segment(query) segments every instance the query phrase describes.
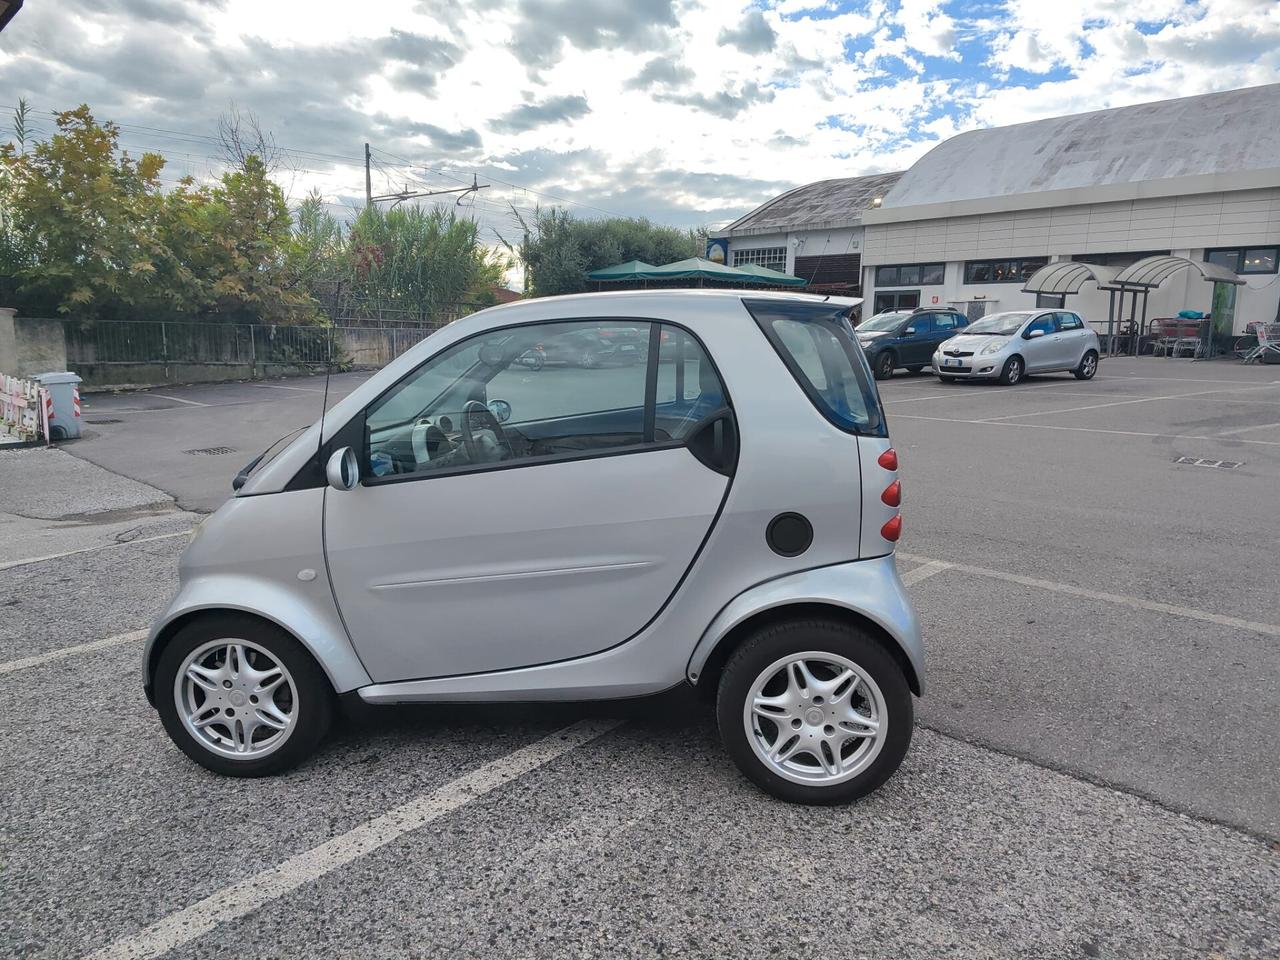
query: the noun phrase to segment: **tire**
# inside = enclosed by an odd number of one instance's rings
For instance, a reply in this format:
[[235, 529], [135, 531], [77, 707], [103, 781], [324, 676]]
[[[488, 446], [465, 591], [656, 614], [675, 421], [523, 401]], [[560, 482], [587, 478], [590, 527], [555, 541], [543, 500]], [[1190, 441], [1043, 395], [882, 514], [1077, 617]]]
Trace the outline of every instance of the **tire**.
[[[205, 616], [182, 627], [161, 653], [154, 679], [155, 699], [162, 723], [173, 742], [191, 759], [215, 773], [240, 777], [271, 776], [294, 767], [313, 752], [331, 725], [335, 698], [331, 685], [314, 658], [296, 639], [274, 625], [242, 613]], [[193, 657], [209, 687], [185, 679], [185, 672]], [[277, 673], [282, 680], [268, 695], [258, 693]], [[253, 696], [253, 704], [272, 703], [273, 710], [267, 713], [247, 701]], [[287, 717], [287, 731], [282, 738], [275, 724]], [[243, 741], [247, 733], [248, 750], [236, 748], [237, 737]], [[201, 720], [205, 734], [198, 734], [190, 724]], [[255, 720], [256, 728], [238, 721], [239, 716]], [[228, 678], [217, 679], [227, 669], [226, 659], [232, 660]], [[240, 653], [227, 654], [227, 647], [238, 643]], [[184, 683], [178, 684], [179, 670], [184, 670]], [[216, 711], [211, 722], [207, 715], [208, 709]], [[227, 721], [235, 711], [240, 711], [236, 720]], [[249, 752], [249, 756], [237, 757], [235, 752]], [[258, 722], [264, 716], [273, 723]]]
[[1092, 379], [1096, 373], [1099, 359], [1097, 352], [1089, 349], [1083, 356], [1079, 364], [1071, 372], [1076, 379], [1084, 381]]
[[941, 384], [948, 385], [956, 383], [956, 378], [953, 376], [939, 374], [938, 378]]
[[924, 369], [924, 365], [913, 365], [906, 368], [909, 373], [913, 375], [917, 375]]
[[887, 350], [876, 357], [873, 369], [873, 375], [876, 380], [887, 380], [891, 378], [896, 367], [896, 358], [892, 351]]
[[1008, 358], [1003, 368], [999, 378], [999, 382], [1005, 385], [1014, 385], [1020, 382], [1025, 375], [1025, 366], [1024, 362], [1020, 356], [1016, 355]]
[[[901, 667], [879, 642], [857, 627], [834, 621], [816, 619], [775, 623], [750, 635], [730, 658], [720, 678], [717, 696], [717, 718], [724, 747], [743, 774], [764, 791], [786, 802], [813, 804], [846, 803], [874, 791], [896, 771], [910, 746], [913, 722], [913, 700]], [[787, 687], [781, 698], [798, 689], [804, 717], [789, 713], [785, 726], [748, 710], [757, 692], [776, 693], [779, 682]], [[807, 697], [792, 681], [792, 668], [778, 666], [797, 656], [804, 659], [815, 682]], [[849, 730], [870, 729], [838, 718], [855, 716], [879, 719], [879, 733], [868, 736], [838, 730], [832, 721]], [[794, 752], [779, 765], [760, 754], [778, 746]], [[852, 670], [857, 684], [827, 688], [823, 684], [836, 682], [839, 670]], [[843, 743], [837, 742], [838, 760], [833, 760], [827, 736], [847, 736]], [[821, 706], [812, 689], [827, 689], [832, 699]], [[811, 741], [817, 745], [811, 754], [806, 748]]]
[[599, 365], [599, 360], [593, 351], [587, 350], [582, 355], [579, 360], [579, 367], [586, 369], [596, 369]]

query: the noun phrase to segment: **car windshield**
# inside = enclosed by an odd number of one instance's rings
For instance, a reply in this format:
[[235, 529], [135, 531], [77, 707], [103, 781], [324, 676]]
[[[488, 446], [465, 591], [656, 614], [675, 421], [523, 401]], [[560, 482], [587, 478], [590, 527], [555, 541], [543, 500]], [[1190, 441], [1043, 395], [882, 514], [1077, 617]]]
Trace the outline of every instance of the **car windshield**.
[[894, 329], [908, 314], [897, 312], [878, 315], [867, 320], [858, 325], [856, 332], [860, 333], [866, 331], [885, 331]]
[[1010, 336], [1016, 333], [1025, 321], [1032, 315], [1028, 312], [1007, 312], [994, 314], [980, 319], [967, 326], [963, 332], [970, 334], [984, 334]]

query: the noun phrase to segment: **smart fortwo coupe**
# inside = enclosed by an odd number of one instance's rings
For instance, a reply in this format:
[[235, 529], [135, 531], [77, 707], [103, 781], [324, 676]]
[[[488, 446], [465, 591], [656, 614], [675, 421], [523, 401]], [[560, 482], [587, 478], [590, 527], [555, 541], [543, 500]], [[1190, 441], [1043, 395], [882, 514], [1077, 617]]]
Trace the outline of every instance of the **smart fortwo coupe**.
[[[173, 740], [193, 760], [224, 775], [259, 776], [284, 770], [311, 753], [326, 732], [339, 695], [368, 702], [596, 700], [650, 695], [687, 682], [715, 697], [724, 746], [747, 777], [777, 797], [800, 802], [841, 802], [872, 791], [897, 769], [912, 738], [913, 700], [924, 684], [922, 638], [894, 565], [901, 491], [880, 400], [846, 315], [859, 301], [721, 291], [662, 290], [534, 299], [488, 309], [444, 327], [369, 379], [281, 451], [245, 469], [235, 496], [200, 527], [181, 560], [179, 593], [152, 629], [143, 660], [145, 690]], [[623, 327], [637, 330], [646, 345], [640, 363], [532, 368], [518, 359], [559, 335]]]

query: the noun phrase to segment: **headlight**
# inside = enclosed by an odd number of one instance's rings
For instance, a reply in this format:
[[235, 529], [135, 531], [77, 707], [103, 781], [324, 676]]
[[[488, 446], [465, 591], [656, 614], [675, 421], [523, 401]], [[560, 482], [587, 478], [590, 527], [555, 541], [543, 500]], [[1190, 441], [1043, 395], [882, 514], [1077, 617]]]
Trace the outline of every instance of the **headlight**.
[[982, 348], [978, 355], [988, 355], [996, 353], [1003, 349], [1006, 345], [1008, 341], [1000, 340], [994, 340]]

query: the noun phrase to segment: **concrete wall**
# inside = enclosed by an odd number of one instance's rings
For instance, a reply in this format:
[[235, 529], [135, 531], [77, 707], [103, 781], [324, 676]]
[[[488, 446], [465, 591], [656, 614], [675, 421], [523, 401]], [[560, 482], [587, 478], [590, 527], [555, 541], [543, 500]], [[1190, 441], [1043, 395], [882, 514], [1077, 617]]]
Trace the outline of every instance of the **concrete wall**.
[[729, 241], [729, 262], [732, 266], [734, 251], [748, 250], [772, 247], [784, 247], [788, 250], [786, 272], [794, 273], [796, 255], [804, 257], [812, 256], [858, 254], [862, 252], [863, 228], [859, 226], [815, 230], [799, 229], [788, 232], [731, 237]]
[[0, 308], [0, 371], [13, 376], [26, 377], [39, 373], [67, 370], [67, 365], [62, 322], [57, 320], [17, 318], [12, 308]]

